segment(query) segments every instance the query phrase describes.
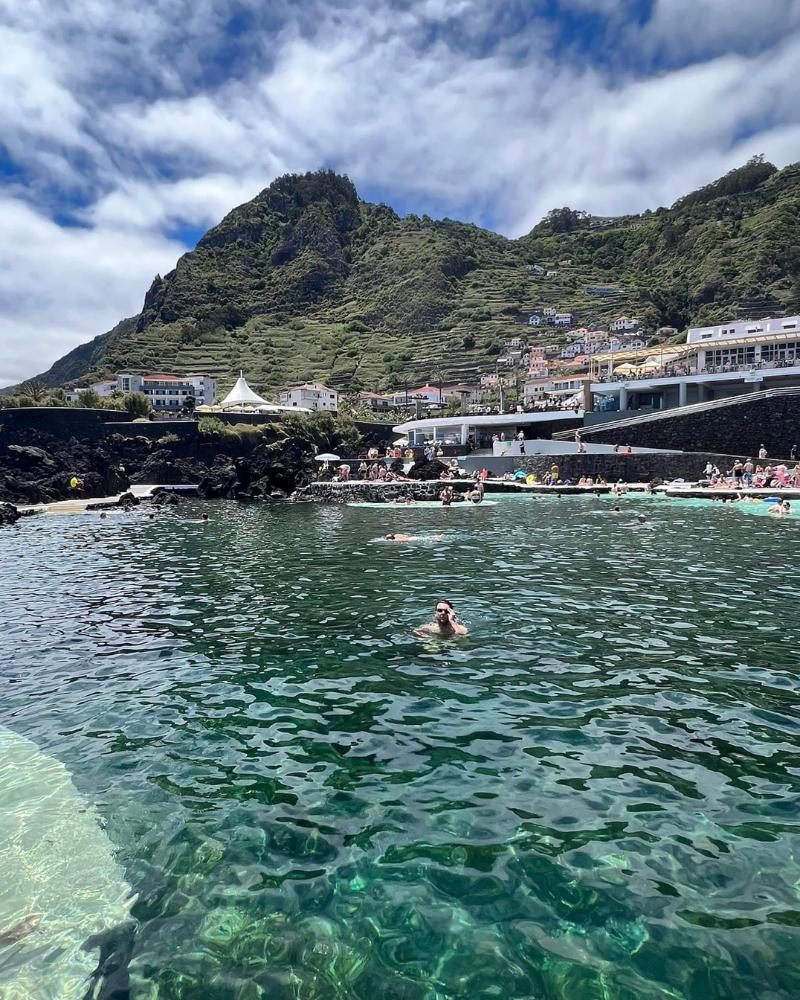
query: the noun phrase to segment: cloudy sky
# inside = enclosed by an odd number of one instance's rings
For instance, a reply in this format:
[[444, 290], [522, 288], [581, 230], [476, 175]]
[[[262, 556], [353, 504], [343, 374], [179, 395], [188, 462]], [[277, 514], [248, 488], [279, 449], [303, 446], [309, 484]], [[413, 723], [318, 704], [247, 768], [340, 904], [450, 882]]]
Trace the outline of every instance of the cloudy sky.
[[269, 0], [0, 0], [0, 387], [43, 370], [66, 351], [138, 311], [153, 274], [170, 270], [178, 256], [230, 208], [253, 195], [281, 173], [328, 166], [351, 175], [363, 198], [388, 202], [399, 211], [448, 215], [518, 236], [552, 207], [566, 205], [605, 214], [662, 206], [760, 152], [780, 166], [800, 158], [800, 0]]

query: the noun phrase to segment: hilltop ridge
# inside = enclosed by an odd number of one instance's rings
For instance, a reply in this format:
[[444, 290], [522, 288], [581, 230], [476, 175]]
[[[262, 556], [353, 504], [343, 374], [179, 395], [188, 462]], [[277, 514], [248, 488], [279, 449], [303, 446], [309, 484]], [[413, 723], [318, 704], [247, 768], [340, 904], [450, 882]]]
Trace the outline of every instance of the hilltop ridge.
[[[124, 370], [152, 369], [208, 373], [226, 384], [243, 368], [260, 391], [320, 378], [341, 389], [382, 389], [437, 377], [463, 380], [492, 369], [504, 340], [520, 334], [529, 314], [548, 306], [574, 313], [575, 324], [603, 326], [619, 314], [635, 314], [652, 334], [660, 326], [683, 327], [800, 308], [800, 163], [780, 170], [756, 157], [747, 164], [665, 208], [624, 217], [595, 217], [567, 208], [554, 210], [526, 236], [513, 240], [471, 224], [411, 215], [400, 217], [390, 207], [361, 201], [350, 179], [327, 170], [280, 177], [250, 201], [233, 209], [178, 261], [173, 271], [152, 281], [140, 313], [65, 355], [39, 378], [48, 386], [90, 382]], [[531, 343], [552, 343], [564, 334], [524, 326]]]

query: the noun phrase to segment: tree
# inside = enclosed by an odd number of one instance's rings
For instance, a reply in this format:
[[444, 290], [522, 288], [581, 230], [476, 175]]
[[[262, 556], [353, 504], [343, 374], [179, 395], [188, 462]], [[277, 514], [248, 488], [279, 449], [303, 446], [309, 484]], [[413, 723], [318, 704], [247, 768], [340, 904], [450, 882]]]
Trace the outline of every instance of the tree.
[[196, 405], [196, 398], [192, 395], [187, 395], [184, 400], [183, 407], [184, 411], [189, 414], [193, 413], [195, 409]]
[[800, 313], [800, 274], [795, 279], [792, 285], [787, 303], [787, 310], [793, 314]]
[[82, 407], [91, 408], [101, 408], [101, 398], [95, 390], [91, 389], [83, 389], [78, 392], [78, 405]]
[[29, 379], [20, 386], [21, 393], [29, 397], [36, 404], [41, 404], [44, 400], [47, 394], [47, 388], [41, 380], [37, 379]]
[[143, 417], [148, 419], [152, 417], [152, 407], [150, 401], [144, 393], [138, 392], [132, 392], [126, 394], [123, 399], [123, 407], [132, 419]]

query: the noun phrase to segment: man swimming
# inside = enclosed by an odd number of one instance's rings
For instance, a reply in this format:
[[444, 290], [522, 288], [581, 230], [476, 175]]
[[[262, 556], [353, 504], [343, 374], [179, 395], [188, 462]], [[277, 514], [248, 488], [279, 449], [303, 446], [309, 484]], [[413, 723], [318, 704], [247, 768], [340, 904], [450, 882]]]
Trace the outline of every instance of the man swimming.
[[456, 615], [452, 603], [447, 600], [439, 600], [436, 605], [434, 621], [420, 626], [414, 630], [414, 634], [421, 637], [433, 636], [446, 637], [457, 635], [468, 635], [468, 629], [463, 625], [457, 622]]

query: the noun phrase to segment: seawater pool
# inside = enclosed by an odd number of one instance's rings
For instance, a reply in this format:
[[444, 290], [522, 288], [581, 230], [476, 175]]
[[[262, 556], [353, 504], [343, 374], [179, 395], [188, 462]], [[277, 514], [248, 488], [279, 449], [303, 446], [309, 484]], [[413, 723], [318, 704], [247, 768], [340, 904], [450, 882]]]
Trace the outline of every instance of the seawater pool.
[[[800, 997], [800, 780], [798, 686], [798, 520], [756, 517], [734, 505], [623, 498], [616, 514], [611, 499], [520, 496], [464, 515], [452, 510], [210, 504], [211, 522], [196, 523], [200, 505], [191, 501], [150, 521], [145, 513], [31, 518], [0, 534], [0, 724], [63, 763], [105, 830], [124, 878], [138, 896], [131, 912], [138, 924], [130, 965], [130, 997], [151, 1000], [546, 998], [550, 1000], [787, 999]], [[410, 634], [442, 597], [450, 598], [472, 635], [459, 643], [421, 642]], [[397, 545], [379, 540], [386, 530], [442, 535], [441, 541]], [[40, 987], [42, 998], [58, 997], [62, 969], [56, 953]]]

